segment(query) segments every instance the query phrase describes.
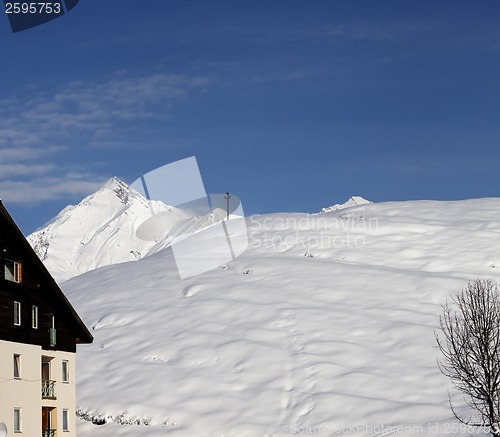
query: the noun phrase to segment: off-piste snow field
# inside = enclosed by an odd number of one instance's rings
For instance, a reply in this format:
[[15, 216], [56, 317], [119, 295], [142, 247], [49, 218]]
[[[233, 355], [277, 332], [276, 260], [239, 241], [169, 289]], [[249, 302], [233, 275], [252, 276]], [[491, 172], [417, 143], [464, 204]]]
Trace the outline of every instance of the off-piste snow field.
[[[94, 344], [78, 347], [77, 402], [79, 410], [78, 433], [80, 437], [121, 436], [286, 436], [291, 435], [418, 436], [470, 435], [472, 430], [455, 420], [449, 408], [448, 393], [455, 394], [449, 381], [438, 370], [435, 336], [442, 304], [471, 280], [478, 278], [500, 279], [500, 198], [448, 202], [422, 201], [353, 204], [358, 206], [327, 209], [319, 214], [285, 213], [246, 217], [249, 248], [237, 259], [206, 273], [180, 280], [171, 248], [161, 242], [138, 242], [134, 232], [144, 220], [141, 211], [149, 209], [146, 201], [115, 179], [76, 207], [69, 207], [45, 227], [31, 235], [29, 239], [94, 335]], [[219, 241], [214, 237], [209, 217], [201, 217], [201, 226], [191, 226], [193, 249]], [[459, 412], [468, 413], [460, 394], [453, 397]]]

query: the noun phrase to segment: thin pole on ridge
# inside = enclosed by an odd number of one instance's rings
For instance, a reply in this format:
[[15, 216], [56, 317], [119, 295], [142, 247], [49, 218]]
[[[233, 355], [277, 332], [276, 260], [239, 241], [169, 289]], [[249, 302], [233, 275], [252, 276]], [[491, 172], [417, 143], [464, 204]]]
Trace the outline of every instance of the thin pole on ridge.
[[229, 220], [230, 208], [230, 200], [231, 196], [229, 192], [226, 192], [226, 194], [223, 198], [227, 200], [227, 216], [226, 220]]

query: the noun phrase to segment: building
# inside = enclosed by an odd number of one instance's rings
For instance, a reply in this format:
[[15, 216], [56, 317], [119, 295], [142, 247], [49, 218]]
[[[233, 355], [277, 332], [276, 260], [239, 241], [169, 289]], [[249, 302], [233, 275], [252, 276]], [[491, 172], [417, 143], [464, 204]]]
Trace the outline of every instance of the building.
[[35, 253], [0, 200], [0, 430], [7, 428], [7, 436], [18, 435], [52, 437], [76, 437], [76, 397], [75, 372], [76, 344], [93, 342], [92, 336], [63, 293]]

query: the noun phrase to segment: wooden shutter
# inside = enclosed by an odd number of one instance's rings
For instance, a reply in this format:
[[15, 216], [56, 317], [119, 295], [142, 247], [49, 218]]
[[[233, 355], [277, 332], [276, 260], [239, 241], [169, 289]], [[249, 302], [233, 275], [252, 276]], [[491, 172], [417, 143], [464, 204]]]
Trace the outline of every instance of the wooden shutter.
[[19, 262], [16, 263], [17, 277], [17, 281], [18, 283], [22, 283], [22, 264]]

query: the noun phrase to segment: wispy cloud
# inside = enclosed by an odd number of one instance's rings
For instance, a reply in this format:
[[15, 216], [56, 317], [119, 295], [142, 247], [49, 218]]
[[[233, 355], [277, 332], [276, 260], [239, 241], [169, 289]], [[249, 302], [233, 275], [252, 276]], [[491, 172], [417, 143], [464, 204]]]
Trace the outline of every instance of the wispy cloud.
[[[83, 171], [74, 165], [66, 165], [66, 170], [61, 170], [63, 166], [56, 164], [56, 154], [66, 149], [62, 147], [35, 147], [5, 148], [0, 148], [0, 198], [11, 203], [28, 205], [35, 204], [45, 201], [71, 197], [76, 195], [80, 196], [88, 194], [103, 183], [103, 178], [89, 172]], [[72, 167], [76, 168], [72, 171], [68, 171]]]
[[0, 175], [4, 178], [14, 176], [18, 177], [21, 176], [28, 176], [41, 175], [46, 174], [57, 167], [53, 164], [48, 163], [46, 164], [10, 164], [4, 165], [0, 164]]
[[[50, 147], [26, 147], [28, 146], [20, 147], [5, 147], [0, 145], [0, 165], [5, 164], [13, 165], [19, 162], [24, 162], [36, 160], [42, 158], [46, 159], [49, 156], [65, 149], [66, 148], [60, 146], [58, 147], [54, 146]], [[3, 178], [4, 173], [0, 172], [0, 178]]]
[[123, 72], [101, 83], [89, 83], [81, 81], [75, 81], [56, 90], [51, 94], [41, 94], [25, 100], [11, 99], [0, 101], [0, 116], [2, 120], [2, 129], [0, 129], [0, 147], [40, 144], [50, 140], [65, 144], [75, 138], [76, 134], [84, 134], [86, 139], [93, 138], [96, 134], [101, 135], [100, 142], [104, 132], [115, 132], [114, 137], [109, 140], [116, 140], [116, 124], [122, 122], [134, 122], [139, 120], [156, 119], [163, 117], [181, 100], [191, 92], [205, 87], [209, 82], [208, 78], [177, 75], [157, 74], [144, 77], [127, 77]]
[[6, 200], [19, 203], [31, 203], [89, 193], [103, 182], [93, 182], [100, 178], [89, 167], [82, 171], [82, 162], [72, 162], [72, 151], [81, 151], [89, 148], [110, 149], [125, 145], [129, 141], [127, 134], [131, 132], [140, 133], [147, 121], [167, 120], [174, 107], [191, 93], [206, 88], [210, 82], [207, 78], [159, 73], [141, 77], [129, 75], [123, 71], [98, 82], [76, 81], [62, 85], [49, 92], [33, 91], [29, 98], [14, 96], [0, 101], [0, 195]]
[[475, 32], [463, 32], [464, 26], [471, 23], [458, 21], [450, 21], [445, 20], [439, 15], [424, 20], [410, 19], [357, 20], [336, 23], [298, 26], [280, 26], [266, 27], [232, 26], [218, 29], [214, 34], [220, 37], [226, 37], [232, 34], [245, 39], [250, 43], [261, 44], [272, 47], [287, 44], [327, 44], [333, 46], [348, 45], [352, 43], [391, 44], [401, 45], [405, 44], [421, 46], [427, 49], [434, 47], [441, 48], [458, 48], [471, 47], [482, 50], [494, 50], [498, 48], [497, 39], [490, 36], [500, 34], [497, 28], [485, 22], [481, 30], [475, 29]]
[[349, 23], [343, 23], [326, 25], [291, 27], [293, 26], [283, 27], [231, 27], [224, 29], [220, 29], [220, 33], [235, 33], [255, 43], [276, 44], [321, 41], [321, 42], [336, 43], [348, 41], [386, 41], [393, 38], [397, 35], [400, 37], [414, 30], [412, 25], [400, 22], [391, 24], [371, 22], [353, 22]]
[[104, 179], [99, 180], [95, 180], [95, 175], [68, 173], [57, 176], [47, 176], [25, 180], [0, 180], [0, 191], [2, 200], [12, 203], [29, 205], [39, 203], [45, 201], [86, 195], [96, 190], [104, 183]]

